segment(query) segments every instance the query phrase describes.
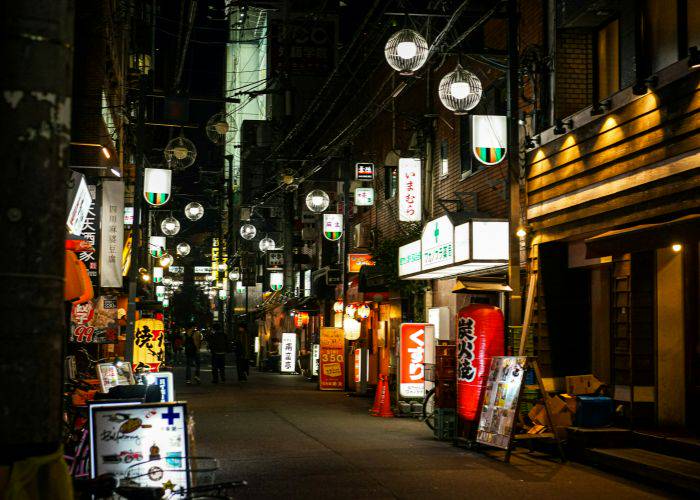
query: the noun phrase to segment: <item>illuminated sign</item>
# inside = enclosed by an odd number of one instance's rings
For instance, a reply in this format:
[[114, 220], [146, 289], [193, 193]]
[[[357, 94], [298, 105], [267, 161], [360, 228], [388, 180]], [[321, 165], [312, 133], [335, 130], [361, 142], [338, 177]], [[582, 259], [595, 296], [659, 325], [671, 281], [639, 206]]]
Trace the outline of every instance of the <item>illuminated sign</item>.
[[153, 372], [157, 372], [161, 364], [164, 360], [164, 326], [162, 321], [149, 318], [137, 320], [135, 326], [133, 353], [133, 363], [134, 369], [143, 368], [147, 371]]
[[84, 221], [88, 214], [89, 209], [92, 203], [92, 198], [88, 189], [84, 176], [80, 174], [73, 174], [73, 181], [79, 177], [80, 178], [75, 196], [72, 202], [66, 223], [67, 232], [76, 236], [80, 236], [82, 232]]
[[354, 194], [354, 202], [356, 206], [370, 206], [374, 205], [374, 199], [375, 197], [374, 188], [368, 187], [367, 188], [363, 187], [364, 188], [356, 188]]
[[421, 241], [418, 240], [399, 247], [398, 268], [398, 275], [401, 276], [415, 273], [421, 271]]
[[144, 175], [144, 190], [143, 192], [145, 200], [151, 205], [158, 206], [164, 205], [169, 200], [171, 191], [171, 183], [172, 171], [168, 169], [145, 168]]
[[323, 233], [325, 238], [331, 241], [336, 241], [340, 239], [343, 233], [343, 214], [323, 214]]
[[282, 334], [282, 340], [280, 348], [281, 360], [281, 373], [292, 373], [296, 372], [296, 334], [287, 332]]
[[152, 275], [153, 279], [153, 283], [161, 283], [163, 280], [163, 268], [158, 266], [154, 266]]
[[494, 165], [499, 163], [505, 158], [507, 149], [507, 120], [506, 116], [494, 115], [472, 115], [471, 118], [473, 154], [478, 161], [486, 165]]
[[312, 344], [311, 366], [312, 376], [318, 376], [319, 374], [320, 349], [320, 344]]
[[399, 221], [410, 222], [417, 222], [422, 220], [422, 180], [421, 161], [417, 158], [400, 158], [398, 168], [398, 179], [399, 183], [398, 190], [399, 204], [398, 202], [399, 214]]
[[423, 270], [430, 269], [454, 263], [454, 227], [448, 216], [443, 216], [429, 222], [424, 226], [421, 239], [421, 265]]
[[211, 274], [212, 272], [212, 267], [210, 266], [195, 266], [194, 269], [194, 274]]
[[365, 253], [353, 253], [348, 255], [348, 273], [356, 273], [360, 272], [361, 267], [366, 265], [369, 266], [374, 266], [375, 264], [372, 260], [372, 255]]
[[270, 290], [277, 291], [282, 289], [284, 285], [284, 272], [271, 272], [269, 276], [270, 284]]
[[426, 362], [426, 327], [430, 325], [423, 323], [404, 323], [400, 325], [400, 369], [399, 392], [400, 396], [412, 398], [423, 398], [425, 393], [424, 363]]
[[370, 181], [374, 179], [375, 167], [373, 163], [368, 163], [357, 163], [355, 167], [355, 179], [363, 181]]
[[319, 377], [319, 390], [344, 390], [345, 385], [344, 378], [344, 354], [345, 346], [342, 328], [325, 327], [321, 327], [320, 334]]
[[166, 247], [166, 238], [163, 236], [150, 236], [149, 241], [149, 253], [155, 258], [162, 256]]
[[354, 349], [354, 382], [359, 383], [362, 379], [362, 363], [361, 359], [362, 353], [362, 349], [356, 348], [358, 349]]

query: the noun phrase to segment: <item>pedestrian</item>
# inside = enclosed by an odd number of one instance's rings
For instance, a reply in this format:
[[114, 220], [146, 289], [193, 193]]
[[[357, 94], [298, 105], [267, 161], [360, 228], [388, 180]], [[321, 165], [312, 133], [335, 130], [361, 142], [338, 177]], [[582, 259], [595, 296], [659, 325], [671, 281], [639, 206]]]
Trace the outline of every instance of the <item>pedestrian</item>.
[[247, 338], [247, 327], [243, 324], [238, 325], [238, 333], [235, 345], [235, 353], [237, 373], [239, 381], [247, 381], [249, 374], [249, 362], [245, 347], [245, 342]]
[[189, 328], [185, 334], [184, 346], [186, 361], [186, 384], [191, 384], [191, 369], [194, 364], [195, 370], [194, 380], [196, 384], [200, 384], [200, 359], [199, 352], [201, 345], [202, 337], [200, 332], [193, 328]]
[[228, 340], [220, 326], [216, 325], [211, 329], [213, 330], [208, 341], [211, 354], [212, 380], [213, 383], [218, 383], [219, 379], [223, 382], [225, 382], [225, 357], [228, 347]]

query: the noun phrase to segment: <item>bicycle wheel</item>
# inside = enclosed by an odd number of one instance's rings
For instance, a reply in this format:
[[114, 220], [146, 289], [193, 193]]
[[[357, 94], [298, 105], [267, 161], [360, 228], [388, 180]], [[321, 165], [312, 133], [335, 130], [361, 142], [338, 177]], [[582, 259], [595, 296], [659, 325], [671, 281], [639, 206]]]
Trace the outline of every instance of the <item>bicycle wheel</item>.
[[434, 399], [435, 389], [433, 388], [426, 393], [423, 403], [422, 410], [422, 419], [431, 430], [434, 430]]

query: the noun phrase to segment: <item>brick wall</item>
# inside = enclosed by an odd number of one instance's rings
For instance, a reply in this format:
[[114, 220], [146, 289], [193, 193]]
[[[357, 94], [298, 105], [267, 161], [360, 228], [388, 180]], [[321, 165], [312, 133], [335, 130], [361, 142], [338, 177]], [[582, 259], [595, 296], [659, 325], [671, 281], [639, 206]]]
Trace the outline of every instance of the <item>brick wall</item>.
[[591, 104], [593, 100], [593, 51], [592, 36], [590, 32], [576, 31], [559, 31], [557, 38], [556, 58], [555, 67], [555, 116], [562, 118], [570, 115]]

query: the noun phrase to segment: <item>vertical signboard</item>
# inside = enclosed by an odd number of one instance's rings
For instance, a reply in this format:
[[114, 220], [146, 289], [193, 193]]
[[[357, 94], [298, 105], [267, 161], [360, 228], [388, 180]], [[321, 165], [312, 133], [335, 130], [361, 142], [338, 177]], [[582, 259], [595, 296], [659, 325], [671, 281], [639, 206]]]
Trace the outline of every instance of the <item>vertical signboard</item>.
[[323, 233], [325, 238], [331, 241], [336, 241], [340, 239], [343, 233], [343, 215], [338, 213], [331, 213], [327, 214], [323, 214]]
[[100, 203], [97, 197], [97, 185], [88, 185], [88, 191], [92, 199], [89, 209], [83, 220], [83, 224], [81, 234], [81, 238], [88, 242], [96, 251], [90, 252], [82, 251], [78, 253], [78, 257], [85, 265], [94, 288], [99, 287], [98, 268], [99, 256], [100, 252], [98, 236], [99, 224], [97, 216], [100, 209]]
[[507, 146], [507, 120], [506, 116], [498, 115], [472, 115], [472, 142], [474, 155], [477, 160], [486, 165], [494, 165], [499, 163], [505, 158]]
[[359, 384], [362, 380], [362, 359], [361, 361], [362, 353], [362, 349], [356, 348], [354, 351], [354, 382]]
[[154, 206], [160, 206], [165, 204], [169, 200], [171, 191], [171, 185], [172, 171], [168, 169], [145, 168], [144, 175], [144, 197], [147, 202]]
[[399, 220], [406, 222], [418, 222], [422, 220], [422, 188], [421, 161], [417, 158], [399, 158], [398, 175], [399, 187], [398, 191], [399, 201]]
[[164, 360], [164, 326], [162, 321], [149, 318], [136, 320], [135, 328], [133, 354], [133, 361], [134, 369], [143, 368], [147, 371], [154, 372], [159, 371], [160, 366]]
[[99, 261], [99, 268], [100, 286], [117, 288], [122, 286], [122, 275], [121, 256], [123, 248], [124, 230], [124, 183], [120, 181], [103, 181], [102, 188], [101, 233], [100, 243], [101, 253]]
[[296, 351], [297, 347], [296, 342], [296, 333], [287, 332], [282, 334], [281, 351], [281, 373], [292, 373], [296, 372]]
[[425, 380], [424, 373], [424, 369], [426, 345], [426, 323], [404, 323], [400, 325], [400, 356], [399, 360], [400, 366], [399, 394], [401, 397], [416, 398], [423, 398], [425, 391], [424, 384]]
[[319, 372], [320, 348], [320, 344], [312, 344], [311, 364], [311, 368], [312, 376], [318, 376]]
[[321, 327], [320, 336], [319, 377], [319, 386], [320, 390], [344, 390], [344, 333], [342, 328], [326, 327]]

